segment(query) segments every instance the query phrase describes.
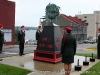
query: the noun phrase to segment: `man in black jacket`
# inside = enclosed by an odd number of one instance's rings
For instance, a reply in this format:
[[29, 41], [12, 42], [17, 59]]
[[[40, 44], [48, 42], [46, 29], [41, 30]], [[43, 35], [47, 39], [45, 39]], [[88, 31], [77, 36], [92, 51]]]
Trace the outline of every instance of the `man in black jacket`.
[[[98, 37], [97, 48], [97, 59], [100, 59], [100, 34], [99, 35], [98, 33]], [[100, 27], [98, 30], [99, 32], [100, 33]]]
[[[0, 55], [2, 52], [2, 50], [4, 42], [4, 33], [2, 32], [3, 26], [4, 25], [0, 24]], [[1, 62], [3, 59], [0, 59]]]
[[24, 52], [24, 47], [25, 39], [25, 35], [24, 26], [21, 26], [21, 30], [18, 32], [18, 36], [19, 48], [19, 54], [20, 56], [25, 55]]
[[36, 32], [36, 36], [37, 44], [38, 44], [40, 37], [41, 34], [43, 30], [42, 31], [42, 26], [40, 26], [42, 25], [38, 26], [38, 28]]

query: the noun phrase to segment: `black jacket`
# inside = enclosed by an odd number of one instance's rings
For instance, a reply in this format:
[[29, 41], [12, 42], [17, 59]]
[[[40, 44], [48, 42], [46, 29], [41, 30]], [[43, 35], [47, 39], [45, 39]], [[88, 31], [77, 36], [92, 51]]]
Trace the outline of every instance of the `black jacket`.
[[98, 36], [97, 47], [100, 47], [100, 35]]
[[42, 32], [38, 29], [37, 28], [36, 35], [36, 40], [39, 40], [40, 36]]
[[25, 30], [24, 33], [21, 29], [18, 33], [18, 41], [21, 43], [25, 43]]
[[4, 34], [0, 29], [0, 44], [4, 44]]
[[61, 54], [66, 55], [64, 56], [75, 55], [76, 53], [76, 46], [77, 48], [76, 39], [70, 34], [66, 34], [65, 37], [66, 40], [64, 42], [64, 38], [63, 36], [61, 47]]

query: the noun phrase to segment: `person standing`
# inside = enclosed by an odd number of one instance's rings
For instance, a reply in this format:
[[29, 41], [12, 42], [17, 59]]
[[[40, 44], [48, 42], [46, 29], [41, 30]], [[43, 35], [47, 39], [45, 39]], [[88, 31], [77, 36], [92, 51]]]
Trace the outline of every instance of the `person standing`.
[[[3, 24], [0, 24], [0, 55], [2, 52], [4, 41], [4, 33], [2, 32], [3, 26]], [[1, 62], [3, 59], [0, 59]]]
[[97, 59], [100, 59], [100, 27], [98, 30], [98, 33], [99, 31], [98, 36], [97, 47]]
[[36, 32], [36, 36], [37, 44], [38, 44], [40, 37], [41, 34], [43, 30], [41, 25], [39, 25], [37, 31]]
[[21, 26], [21, 30], [18, 32], [18, 36], [19, 48], [19, 54], [20, 56], [25, 55], [24, 52], [24, 47], [25, 39], [25, 35], [24, 26]]
[[77, 46], [75, 37], [73, 37], [71, 33], [72, 29], [71, 27], [66, 27], [67, 34], [64, 34], [63, 39], [62, 37], [61, 51], [62, 57], [62, 61], [64, 64], [65, 75], [70, 75], [71, 68], [71, 64], [74, 63], [74, 56], [76, 53], [76, 48]]

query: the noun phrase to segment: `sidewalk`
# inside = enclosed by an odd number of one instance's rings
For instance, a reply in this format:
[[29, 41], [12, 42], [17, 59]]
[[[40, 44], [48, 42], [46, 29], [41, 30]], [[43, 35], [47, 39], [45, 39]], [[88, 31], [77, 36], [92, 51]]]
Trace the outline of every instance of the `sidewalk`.
[[[19, 45], [4, 45], [4, 48], [15, 48], [19, 47]], [[30, 45], [25, 44], [24, 46], [27, 47], [36, 47], [37, 45], [32, 44]], [[77, 42], [77, 44], [81, 44], [83, 42]]]
[[[18, 67], [27, 69], [32, 71], [33, 72], [27, 75], [63, 75], [64, 74], [63, 63], [59, 62], [61, 63], [53, 64], [44, 62], [38, 61], [33, 60], [33, 53], [30, 54], [27, 54], [23, 56], [15, 56], [4, 58], [3, 57], [3, 61], [0, 61], [0, 63], [1, 63], [9, 65]], [[97, 60], [95, 62], [91, 62], [89, 66], [82, 66], [82, 71], [80, 72], [75, 72], [74, 70], [73, 68], [72, 71], [74, 71], [74, 72], [71, 73], [71, 75], [80, 75], [80, 73], [88, 69], [99, 61], [100, 60], [95, 59]], [[51, 72], [46, 72], [46, 71], [50, 71]]]
[[[19, 45], [4, 45], [4, 48], [15, 48], [19, 47]], [[38, 45], [23, 45], [26, 47], [36, 47]]]

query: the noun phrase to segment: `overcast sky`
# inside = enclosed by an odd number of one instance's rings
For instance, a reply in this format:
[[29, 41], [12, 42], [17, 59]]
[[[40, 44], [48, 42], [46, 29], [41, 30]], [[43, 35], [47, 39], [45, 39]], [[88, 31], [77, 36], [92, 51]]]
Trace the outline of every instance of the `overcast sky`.
[[15, 25], [18, 26], [24, 25], [27, 26], [37, 27], [39, 24], [40, 18], [45, 15], [45, 10], [46, 6], [50, 3], [53, 3], [57, 5], [61, 8], [60, 13], [68, 15], [75, 16], [77, 13], [78, 15], [81, 10], [81, 14], [90, 14], [94, 12], [92, 11], [95, 11], [100, 10], [100, 0], [9, 0], [12, 1], [16, 2], [16, 6], [15, 11], [16, 9], [15, 15], [16, 13], [15, 18]]

